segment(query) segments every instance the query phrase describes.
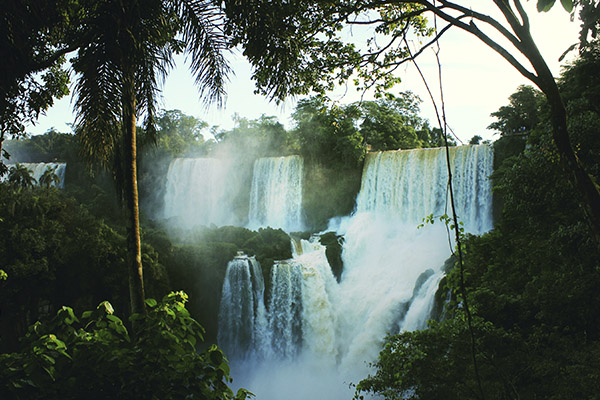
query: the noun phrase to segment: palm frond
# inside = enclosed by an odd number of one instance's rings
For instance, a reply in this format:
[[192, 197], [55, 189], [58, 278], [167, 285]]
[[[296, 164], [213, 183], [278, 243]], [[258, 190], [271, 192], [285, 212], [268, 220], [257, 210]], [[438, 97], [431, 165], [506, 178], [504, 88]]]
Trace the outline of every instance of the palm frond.
[[224, 14], [215, 2], [208, 0], [173, 0], [177, 5], [178, 14], [182, 22], [182, 31], [183, 41], [186, 45], [186, 52], [191, 56], [191, 63], [190, 67], [198, 85], [201, 99], [208, 103], [215, 103], [221, 107], [225, 94], [225, 87], [231, 69], [225, 57], [225, 53], [228, 49], [228, 40], [223, 28], [225, 23]]
[[120, 81], [122, 76], [120, 69], [108, 55], [108, 50], [101, 39], [81, 49], [72, 66], [80, 75], [75, 88], [76, 130], [80, 139], [82, 156], [89, 161], [96, 161], [106, 167], [111, 163], [113, 151], [118, 144], [118, 136], [120, 135], [121, 85]]

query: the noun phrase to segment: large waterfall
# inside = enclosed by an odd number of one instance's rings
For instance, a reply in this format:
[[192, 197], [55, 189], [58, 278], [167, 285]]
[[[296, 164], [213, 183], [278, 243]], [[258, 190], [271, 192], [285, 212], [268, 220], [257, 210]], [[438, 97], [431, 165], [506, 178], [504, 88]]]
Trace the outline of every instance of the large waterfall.
[[299, 231], [303, 229], [302, 218], [302, 185], [303, 161], [300, 156], [288, 156], [286, 157], [277, 157], [261, 158], [255, 161], [250, 199], [249, 228], [253, 229], [269, 226], [273, 228], [280, 228], [287, 231]]
[[[302, 187], [303, 159], [297, 156], [261, 158], [255, 160], [251, 182], [244, 177], [245, 171], [239, 171], [240, 166], [231, 160], [211, 158], [180, 158], [173, 160], [170, 164], [167, 175], [164, 202], [163, 217], [174, 220], [178, 227], [188, 229], [200, 226], [207, 226], [213, 224], [217, 226], [232, 225], [240, 226], [246, 223], [246, 215], [248, 220], [248, 228], [253, 229], [264, 227], [280, 228], [289, 231], [302, 231]], [[248, 190], [251, 194], [248, 202], [241, 204], [247, 197]], [[242, 212], [246, 206], [250, 209], [247, 215]]]
[[229, 163], [224, 160], [209, 158], [179, 158], [172, 161], [168, 169], [164, 205], [164, 218], [176, 218], [180, 227], [191, 228], [196, 226], [214, 224], [218, 226], [233, 224], [235, 220], [233, 210], [231, 187], [229, 172]]
[[[394, 214], [404, 223], [417, 224], [426, 216], [430, 214], [437, 216], [444, 214], [452, 215], [449, 204], [447, 163], [444, 149], [436, 148], [432, 149], [405, 150], [370, 153], [366, 159], [360, 193], [357, 199], [357, 212], [375, 212], [379, 214]], [[487, 145], [453, 147], [449, 148], [450, 162], [452, 170], [455, 201], [457, 214], [464, 223], [467, 231], [474, 233], [480, 233], [491, 229], [491, 191], [487, 176], [491, 173], [493, 165], [493, 152]]]
[[[359, 380], [371, 371], [367, 363], [375, 361], [386, 334], [425, 328], [434, 304], [434, 295], [443, 276], [442, 266], [451, 253], [446, 227], [440, 222], [417, 228], [424, 217], [432, 214], [436, 217], [451, 212], [448, 202], [445, 149], [418, 150], [369, 153], [363, 171], [362, 184], [354, 214], [331, 226], [343, 239], [343, 274], [338, 284], [327, 262], [325, 248], [318, 243], [318, 237], [295, 244], [294, 259], [274, 263], [268, 305], [265, 311], [246, 306], [248, 314], [236, 316], [238, 320], [255, 319], [244, 325], [253, 332], [240, 334], [240, 343], [256, 343], [255, 347], [242, 346], [241, 351], [229, 353], [238, 384], [254, 392], [259, 399], [350, 399], [353, 393], [348, 384]], [[480, 234], [491, 228], [491, 191], [488, 177], [492, 171], [492, 149], [487, 145], [450, 148], [450, 153], [457, 212], [467, 231]], [[223, 291], [222, 307], [245, 308], [229, 298], [230, 288], [235, 285], [246, 293], [259, 293], [250, 287], [263, 288], [264, 283], [256, 283], [251, 274], [244, 273], [246, 283], [234, 283], [230, 277], [230, 263]], [[220, 329], [232, 329], [233, 313], [221, 312]], [[232, 349], [237, 338], [229, 336], [223, 344]]]

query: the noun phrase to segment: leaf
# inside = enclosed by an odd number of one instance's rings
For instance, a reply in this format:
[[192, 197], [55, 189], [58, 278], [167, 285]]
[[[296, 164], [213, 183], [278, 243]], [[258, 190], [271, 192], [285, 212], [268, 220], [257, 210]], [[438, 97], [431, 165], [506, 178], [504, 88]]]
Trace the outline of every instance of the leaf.
[[563, 60], [569, 52], [570, 52], [575, 49], [578, 45], [578, 43], [574, 43], [566, 50], [565, 50], [559, 58], [559, 62]]
[[97, 308], [99, 310], [103, 311], [107, 314], [109, 314], [109, 315], [114, 313], [114, 309], [111, 304], [107, 301], [102, 301]]
[[555, 0], [538, 0], [537, 4], [537, 8], [538, 12], [546, 12], [550, 10], [553, 6], [555, 2]]
[[118, 324], [122, 324], [122, 323], [121, 319], [114, 315], [109, 314], [106, 318], [111, 321]]
[[561, 0], [561, 3], [563, 7], [567, 12], [571, 13], [573, 10], [573, 1], [571, 0]]
[[149, 298], [145, 300], [147, 306], [151, 308], [156, 307], [157, 305], [157, 301], [155, 299]]
[[213, 365], [217, 366], [221, 364], [223, 360], [223, 353], [219, 350], [215, 348], [215, 349], [210, 350], [209, 353], [210, 360]]

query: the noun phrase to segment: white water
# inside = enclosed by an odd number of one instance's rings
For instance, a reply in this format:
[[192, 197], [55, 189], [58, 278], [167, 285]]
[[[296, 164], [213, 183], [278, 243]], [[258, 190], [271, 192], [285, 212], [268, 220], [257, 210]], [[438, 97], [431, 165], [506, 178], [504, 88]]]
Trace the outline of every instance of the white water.
[[273, 157], [257, 159], [254, 164], [253, 177], [250, 198], [249, 221], [248, 228], [253, 229], [264, 227], [280, 228], [288, 232], [303, 230], [302, 215], [302, 189], [303, 159], [299, 156], [288, 156], [286, 157]]
[[[444, 214], [451, 215], [447, 186], [448, 178], [445, 152], [443, 148], [423, 149], [377, 152], [368, 154], [365, 163], [361, 188], [357, 201], [357, 213], [368, 212], [375, 212], [380, 215], [390, 213], [398, 217], [401, 221], [411, 224], [419, 224], [426, 215], [433, 214], [437, 216]], [[493, 168], [493, 150], [487, 145], [468, 146], [451, 147], [449, 151], [452, 170], [455, 201], [457, 215], [465, 224], [465, 230], [474, 233], [482, 233], [492, 228], [491, 213], [492, 204], [490, 184], [487, 178]]]
[[[47, 163], [42, 162], [40, 163], [18, 163], [30, 171], [32, 177], [36, 180], [37, 184], [39, 184], [39, 180], [49, 167], [57, 175], [59, 179], [58, 183], [52, 183], [51, 187], [52, 186], [60, 188], [64, 188], [65, 177], [66, 167], [66, 163], [57, 163], [53, 162]], [[8, 173], [2, 177], [0, 181], [8, 180]], [[14, 166], [11, 164], [6, 165], [9, 169]]]
[[[446, 227], [440, 222], [417, 229], [423, 217], [431, 214], [438, 216], [451, 211], [446, 205], [447, 176], [443, 149], [370, 153], [366, 161], [355, 214], [341, 221], [336, 230], [344, 236], [343, 254], [344, 270], [339, 285], [334, 279], [325, 256], [325, 249], [317, 243], [304, 241], [294, 244], [294, 258], [274, 265], [271, 298], [266, 315], [268, 328], [257, 357], [243, 357], [239, 354], [230, 353], [236, 385], [248, 388], [263, 400], [286, 398], [294, 400], [331, 399], [352, 399], [353, 392], [347, 385], [351, 382], [356, 383], [371, 371], [367, 363], [375, 361], [386, 334], [425, 328], [433, 306], [434, 295], [443, 276], [442, 266], [451, 253]], [[492, 170], [492, 149], [486, 146], [470, 146], [450, 149], [457, 211], [468, 232], [480, 233], [492, 228], [490, 187], [488, 177]]]
[[228, 183], [230, 179], [230, 164], [224, 160], [209, 158], [179, 158], [172, 161], [168, 169], [164, 205], [164, 218], [174, 218], [179, 226], [188, 229], [198, 226], [213, 224], [219, 226], [236, 224], [232, 201], [232, 188]]
[[219, 315], [221, 327], [218, 334], [218, 341], [228, 354], [236, 354], [244, 357], [255, 356], [256, 349], [262, 348], [264, 336], [268, 334], [266, 327], [266, 311], [264, 303], [264, 282], [261, 267], [254, 257], [238, 254], [228, 265], [222, 293], [222, 297]]

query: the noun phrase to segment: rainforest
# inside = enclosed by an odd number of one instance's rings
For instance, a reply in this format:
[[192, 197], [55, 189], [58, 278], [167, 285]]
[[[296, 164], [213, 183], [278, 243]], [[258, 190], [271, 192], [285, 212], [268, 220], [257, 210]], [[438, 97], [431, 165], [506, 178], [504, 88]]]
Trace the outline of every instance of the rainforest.
[[[144, 5], [106, 0], [64, 1], [8, 6], [0, 33], [10, 52], [2, 79], [0, 191], [0, 399], [324, 399], [596, 399], [600, 382], [600, 241], [595, 197], [600, 179], [600, 47], [595, 35], [600, 7], [595, 1], [563, 1], [557, 6], [580, 14], [582, 31], [577, 54], [549, 84], [523, 30], [528, 21], [518, 2], [496, 2], [502, 14], [515, 7], [521, 26], [511, 25], [533, 67], [532, 85], [521, 85], [492, 116], [493, 141], [473, 133], [467, 142], [451, 134], [442, 118], [432, 122], [421, 115], [422, 98], [409, 91], [399, 91], [386, 70], [391, 59], [418, 59], [405, 44], [378, 66], [378, 51], [343, 47], [336, 34], [353, 16], [376, 11], [383, 34], [401, 38], [410, 27], [421, 38], [436, 36], [425, 13], [444, 19], [447, 9], [468, 14], [478, 22], [485, 17], [456, 5], [438, 6], [436, 2], [272, 2], [151, 1]], [[255, 68], [257, 91], [276, 100], [299, 94], [289, 126], [266, 114], [255, 120], [236, 116], [234, 128], [224, 130], [183, 111], [157, 107], [158, 77], [169, 68], [170, 52], [189, 54], [202, 96], [219, 103], [229, 66], [219, 53], [239, 45]], [[28, 135], [26, 125], [68, 92], [71, 78], [77, 119], [71, 131]], [[343, 103], [326, 95], [331, 82], [350, 78], [377, 91], [373, 99]], [[540, 13], [554, 5], [553, 1], [537, 1]], [[471, 33], [459, 18], [448, 23]]]

